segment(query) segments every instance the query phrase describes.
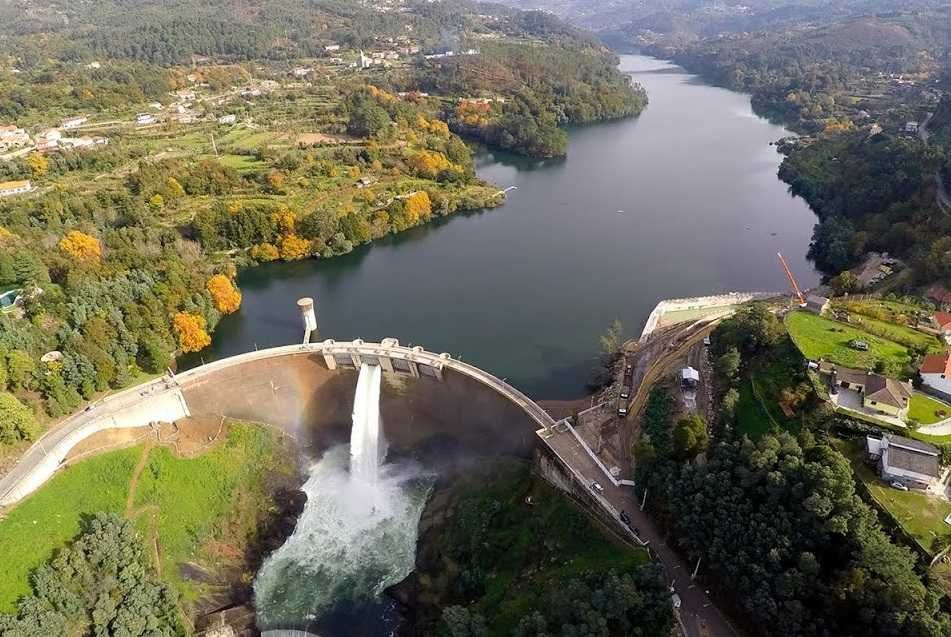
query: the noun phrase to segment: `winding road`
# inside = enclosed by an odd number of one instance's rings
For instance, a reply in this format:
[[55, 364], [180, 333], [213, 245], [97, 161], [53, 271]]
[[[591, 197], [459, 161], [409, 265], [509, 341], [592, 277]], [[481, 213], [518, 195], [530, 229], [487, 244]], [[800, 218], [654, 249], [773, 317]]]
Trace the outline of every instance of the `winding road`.
[[[934, 176], [936, 184], [936, 201], [944, 213], [951, 213], [951, 197], [948, 192], [940, 167], [936, 172]], [[921, 140], [927, 145], [930, 138], [930, 132], [926, 129], [933, 116], [933, 113], [929, 113], [925, 120], [921, 124], [918, 129], [918, 133]]]

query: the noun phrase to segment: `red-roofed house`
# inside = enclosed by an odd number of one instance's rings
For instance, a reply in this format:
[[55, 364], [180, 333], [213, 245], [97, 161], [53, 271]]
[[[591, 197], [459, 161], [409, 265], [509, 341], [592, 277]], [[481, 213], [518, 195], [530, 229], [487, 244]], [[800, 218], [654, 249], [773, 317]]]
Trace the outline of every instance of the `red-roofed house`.
[[936, 311], [932, 319], [932, 322], [935, 328], [941, 332], [946, 342], [951, 343], [951, 312]]
[[930, 389], [943, 396], [951, 396], [951, 352], [946, 351], [942, 353], [929, 355], [924, 358], [920, 367], [919, 371], [922, 377], [924, 387]]

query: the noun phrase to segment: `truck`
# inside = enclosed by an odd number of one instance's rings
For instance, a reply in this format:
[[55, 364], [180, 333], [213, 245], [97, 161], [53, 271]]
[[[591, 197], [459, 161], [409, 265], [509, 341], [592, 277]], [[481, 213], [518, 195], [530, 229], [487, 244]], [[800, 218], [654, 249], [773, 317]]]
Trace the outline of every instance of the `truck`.
[[628, 399], [619, 397], [617, 404], [617, 413], [618, 417], [625, 418], [628, 414]]
[[631, 394], [631, 388], [629, 384], [624, 384], [620, 389], [620, 395], [619, 393], [620, 398], [625, 399], [629, 399]]

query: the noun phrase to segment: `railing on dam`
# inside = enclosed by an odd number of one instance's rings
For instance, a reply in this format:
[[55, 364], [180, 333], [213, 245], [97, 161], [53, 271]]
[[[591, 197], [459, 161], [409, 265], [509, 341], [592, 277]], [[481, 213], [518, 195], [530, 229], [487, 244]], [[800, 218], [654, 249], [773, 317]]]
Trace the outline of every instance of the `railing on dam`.
[[384, 339], [381, 343], [323, 341], [318, 343], [285, 346], [250, 352], [206, 364], [173, 376], [167, 376], [123, 391], [93, 403], [83, 411], [67, 418], [40, 438], [24, 455], [13, 469], [0, 479], [0, 507], [14, 504], [37, 489], [62, 466], [70, 450], [78, 443], [97, 432], [118, 427], [145, 427], [154, 422], [175, 420], [190, 415], [182, 390], [193, 384], [213, 378], [216, 373], [254, 361], [306, 354], [322, 356], [329, 369], [335, 369], [341, 356], [357, 367], [364, 361], [382, 366], [390, 372], [442, 378], [443, 370], [449, 369], [473, 379], [494, 390], [519, 407], [541, 427], [547, 430], [556, 424], [550, 415], [522, 392], [495, 376], [467, 363], [453, 359], [450, 355], [429, 352], [420, 347], [402, 347], [396, 339]]

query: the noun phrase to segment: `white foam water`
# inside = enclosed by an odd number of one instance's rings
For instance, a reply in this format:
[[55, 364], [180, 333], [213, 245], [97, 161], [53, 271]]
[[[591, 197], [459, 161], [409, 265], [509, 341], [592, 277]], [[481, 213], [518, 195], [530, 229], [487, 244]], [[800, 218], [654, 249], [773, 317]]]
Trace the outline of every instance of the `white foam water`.
[[321, 460], [310, 467], [309, 478], [303, 486], [307, 501], [294, 532], [285, 543], [264, 562], [254, 582], [254, 592], [259, 626], [262, 630], [320, 625], [320, 620], [341, 607], [356, 610], [378, 606], [383, 590], [407, 577], [414, 567], [419, 520], [432, 485], [432, 479], [411, 464], [384, 464], [386, 445], [380, 426], [379, 401], [381, 375], [379, 367], [362, 366], [353, 411], [353, 425], [349, 450], [344, 444], [330, 449]]

